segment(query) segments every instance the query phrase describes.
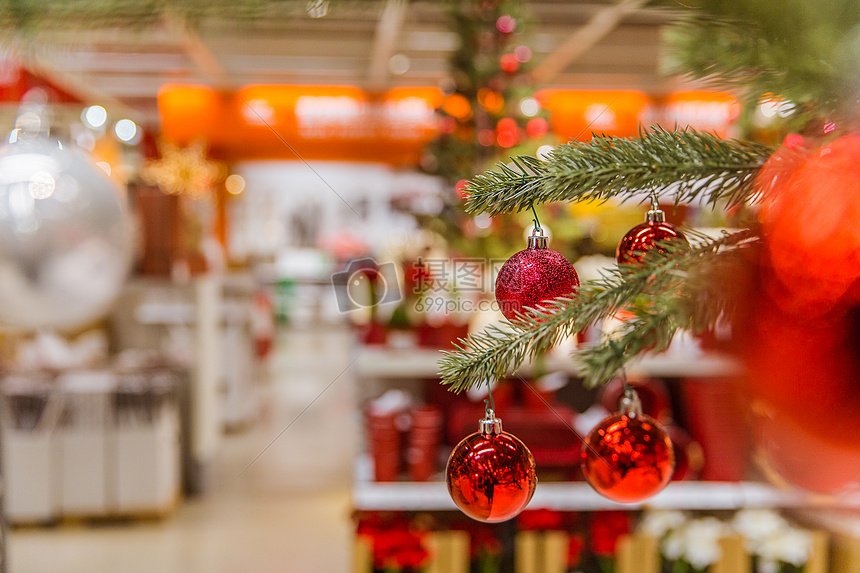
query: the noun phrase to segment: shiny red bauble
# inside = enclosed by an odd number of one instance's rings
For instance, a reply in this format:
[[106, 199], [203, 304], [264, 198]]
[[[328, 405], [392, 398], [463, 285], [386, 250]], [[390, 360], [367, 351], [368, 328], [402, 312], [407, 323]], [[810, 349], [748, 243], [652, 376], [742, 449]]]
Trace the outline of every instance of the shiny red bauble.
[[618, 264], [622, 264], [640, 262], [649, 250], [656, 248], [661, 254], [667, 250], [659, 243], [666, 241], [676, 241], [689, 244], [684, 234], [673, 225], [665, 221], [663, 211], [654, 209], [648, 212], [646, 222], [632, 228], [622, 239], [617, 247], [616, 258]]
[[501, 431], [501, 423], [491, 418], [491, 413], [487, 420], [482, 420], [480, 431], [465, 438], [456, 446], [449, 459], [446, 470], [446, 477], [449, 494], [459, 509], [469, 517], [482, 522], [501, 522], [513, 518], [525, 508], [533, 496], [536, 485], [535, 462], [529, 450], [519, 439], [508, 433]]
[[528, 248], [513, 255], [501, 268], [496, 279], [495, 294], [501, 313], [509, 320], [515, 321], [518, 314], [525, 313], [528, 306], [534, 308], [544, 301], [549, 301], [560, 296], [571, 296], [575, 288], [579, 286], [579, 278], [571, 263], [561, 254], [546, 247], [547, 238], [537, 229], [534, 234], [529, 237]]
[[605, 419], [590, 432], [583, 445], [581, 465], [585, 478], [598, 493], [609, 499], [624, 503], [636, 503], [654, 495], [669, 483], [674, 471], [674, 453], [671, 440], [658, 422], [644, 414], [631, 415], [619, 413]]

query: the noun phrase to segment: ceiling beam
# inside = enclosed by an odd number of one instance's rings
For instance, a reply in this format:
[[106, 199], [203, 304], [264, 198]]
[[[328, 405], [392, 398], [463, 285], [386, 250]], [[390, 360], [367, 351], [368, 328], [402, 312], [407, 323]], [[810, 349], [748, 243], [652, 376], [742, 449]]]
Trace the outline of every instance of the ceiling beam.
[[27, 53], [19, 55], [21, 64], [35, 74], [47, 78], [58, 87], [78, 97], [86, 105], [100, 104], [114, 117], [125, 117], [139, 123], [146, 118], [142, 112], [129, 106], [113, 95], [94, 86], [88, 75], [78, 73], [74, 74], [63, 71], [47, 59], [31, 51]]
[[234, 87], [226, 70], [208, 46], [195, 31], [190, 28], [182, 17], [172, 12], [167, 12], [164, 17], [164, 21], [167, 27], [178, 37], [180, 46], [184, 52], [214, 89], [229, 89]]
[[368, 89], [385, 89], [389, 75], [389, 61], [394, 53], [397, 41], [405, 14], [406, 0], [387, 0], [376, 27], [370, 54], [370, 61], [368, 77]]
[[532, 76], [538, 84], [546, 84], [552, 81], [572, 63], [586, 53], [617, 27], [621, 19], [626, 15], [636, 11], [645, 4], [648, 0], [621, 0], [616, 4], [610, 5], [597, 10], [585, 25], [576, 30], [553, 52], [546, 57], [532, 72]]

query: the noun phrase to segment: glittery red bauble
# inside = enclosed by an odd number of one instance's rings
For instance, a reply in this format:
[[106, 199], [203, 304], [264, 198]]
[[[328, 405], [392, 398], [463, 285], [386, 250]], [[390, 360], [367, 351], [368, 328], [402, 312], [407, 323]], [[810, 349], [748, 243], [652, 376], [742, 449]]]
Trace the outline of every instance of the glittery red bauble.
[[570, 296], [579, 285], [579, 277], [571, 264], [562, 254], [547, 248], [530, 248], [515, 253], [502, 267], [496, 279], [495, 294], [500, 310], [507, 319], [514, 321], [519, 313], [525, 313], [525, 307], [536, 307], [540, 302], [551, 300], [560, 296]]
[[629, 416], [619, 413], [605, 419], [590, 432], [583, 446], [581, 465], [585, 478], [598, 493], [612, 500], [624, 503], [638, 502], [656, 494], [668, 484], [672, 476], [674, 467], [674, 453], [670, 437], [655, 420], [644, 414]]
[[681, 231], [671, 224], [664, 221], [643, 223], [632, 228], [621, 240], [616, 250], [616, 259], [619, 264], [638, 262], [643, 259], [647, 251], [653, 248], [657, 248], [658, 252], [662, 253], [666, 250], [657, 244], [662, 241], [675, 240], [688, 244], [686, 237]]
[[456, 446], [449, 459], [446, 471], [448, 491], [458, 508], [471, 518], [484, 522], [499, 522], [509, 520], [521, 512], [532, 498], [536, 485], [535, 462], [529, 450], [519, 439], [506, 432], [494, 433], [477, 432], [465, 438]]

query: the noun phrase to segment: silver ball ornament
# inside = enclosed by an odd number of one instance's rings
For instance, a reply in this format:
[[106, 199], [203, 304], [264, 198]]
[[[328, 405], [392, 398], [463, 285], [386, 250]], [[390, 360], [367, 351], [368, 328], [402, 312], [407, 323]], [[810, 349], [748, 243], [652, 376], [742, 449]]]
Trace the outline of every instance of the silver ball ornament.
[[75, 328], [100, 318], [107, 312], [122, 286], [130, 268], [132, 257], [131, 220], [118, 186], [83, 153], [42, 137], [25, 137], [0, 148], [0, 325], [27, 330], [49, 327], [61, 330]]

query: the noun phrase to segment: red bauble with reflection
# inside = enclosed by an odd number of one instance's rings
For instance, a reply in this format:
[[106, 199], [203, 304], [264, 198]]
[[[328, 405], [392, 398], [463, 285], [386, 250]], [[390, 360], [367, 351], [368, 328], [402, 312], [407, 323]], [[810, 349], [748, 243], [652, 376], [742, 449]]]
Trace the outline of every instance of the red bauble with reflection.
[[456, 446], [449, 459], [446, 470], [447, 487], [452, 500], [463, 513], [475, 520], [488, 523], [506, 521], [516, 516], [525, 508], [533, 496], [537, 482], [534, 460], [529, 450], [518, 438], [501, 430], [501, 423], [490, 410], [485, 419], [480, 421], [480, 431], [465, 438]]
[[[664, 488], [672, 478], [675, 460], [672, 443], [667, 433], [656, 420], [642, 413], [634, 392], [622, 397], [622, 412], [606, 418], [589, 433], [583, 445], [581, 465], [585, 478], [598, 493], [611, 500], [624, 503], [636, 503], [654, 495]], [[634, 399], [627, 398], [632, 394]]]
[[549, 301], [560, 296], [572, 296], [575, 288], [579, 286], [579, 278], [574, 268], [566, 258], [556, 251], [547, 248], [547, 238], [540, 229], [536, 229], [528, 239], [528, 248], [513, 255], [501, 268], [496, 279], [495, 294], [500, 310], [508, 320], [515, 321], [518, 314], [525, 313], [527, 307], [537, 307], [542, 301]]
[[616, 261], [620, 264], [640, 262], [649, 250], [656, 248], [661, 254], [667, 250], [659, 244], [664, 241], [678, 241], [688, 246], [688, 241], [683, 233], [673, 225], [665, 221], [665, 216], [663, 210], [653, 209], [647, 213], [646, 222], [632, 228], [621, 240], [616, 250]]

